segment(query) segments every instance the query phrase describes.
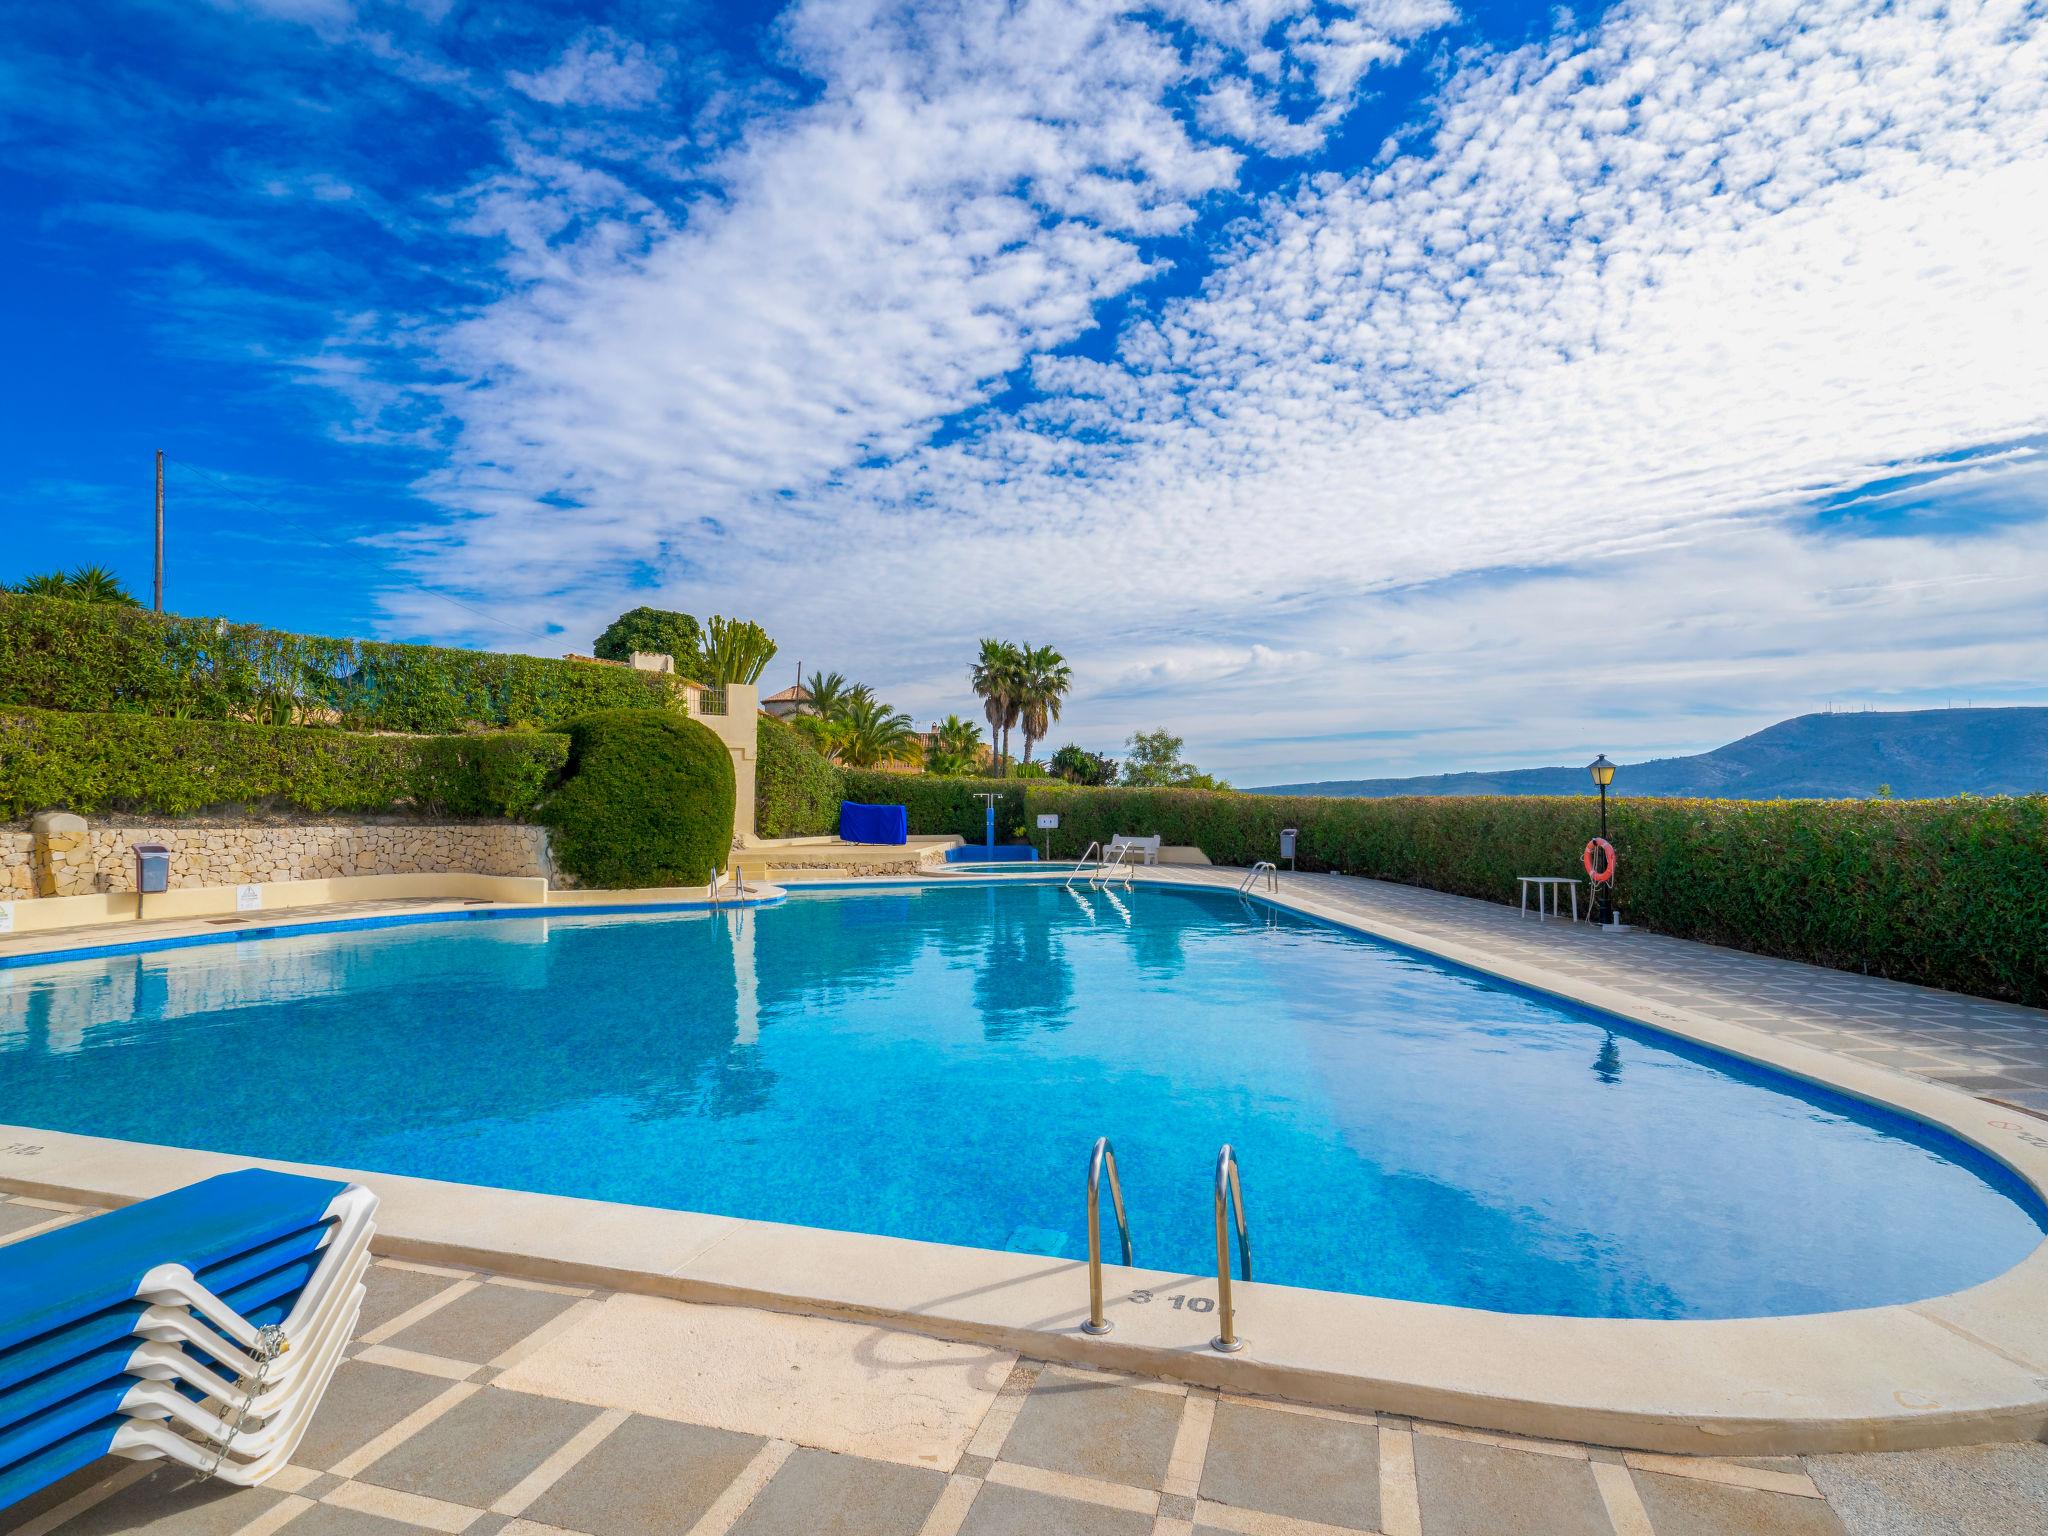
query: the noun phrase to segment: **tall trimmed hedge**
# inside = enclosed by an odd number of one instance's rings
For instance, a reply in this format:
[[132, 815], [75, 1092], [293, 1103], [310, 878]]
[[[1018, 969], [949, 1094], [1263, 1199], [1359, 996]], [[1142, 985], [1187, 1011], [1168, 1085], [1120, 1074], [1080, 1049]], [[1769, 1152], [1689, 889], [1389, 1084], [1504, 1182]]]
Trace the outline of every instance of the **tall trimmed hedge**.
[[309, 813], [399, 814], [520, 819], [531, 814], [565, 763], [570, 745], [567, 736], [532, 732], [436, 737], [363, 735], [325, 728], [259, 726], [227, 721], [160, 719], [137, 715], [69, 714], [0, 708], [0, 819], [11, 820], [45, 810], [171, 816], [234, 808], [291, 809]]
[[144, 609], [0, 594], [0, 706], [278, 724], [329, 722], [346, 728], [444, 734], [474, 727], [552, 726], [579, 714], [614, 707], [675, 708], [675, 692], [665, 676], [625, 668], [501, 653], [301, 635], [220, 620], [155, 614]]
[[755, 821], [755, 834], [767, 838], [829, 835], [836, 832], [839, 802], [843, 799], [843, 772], [791, 726], [766, 715], [758, 716]]
[[540, 807], [537, 819], [550, 828], [550, 853], [557, 867], [583, 885], [616, 889], [705, 884], [728, 863], [732, 843], [735, 783], [731, 754], [717, 736], [697, 721], [658, 710], [609, 710], [568, 722], [569, 758], [561, 784]]
[[[2048, 795], [1918, 801], [1753, 801], [1622, 798], [1610, 801], [1610, 836], [1620, 856], [1617, 902], [1629, 923], [1689, 939], [2037, 1006], [2048, 1004]], [[1200, 847], [1218, 863], [1241, 865], [1277, 857], [1281, 828], [1299, 828], [1299, 868], [1361, 875], [1503, 902], [1516, 900], [1518, 875], [1578, 875], [1582, 846], [1597, 830], [1597, 804], [1589, 797], [1411, 797], [1380, 799], [1256, 796], [1185, 790], [1089, 789], [1038, 783], [1028, 789], [1027, 811], [1060, 813], [1053, 851], [1068, 856], [1120, 832]]]
[[999, 794], [996, 810], [997, 841], [1006, 842], [1015, 828], [1025, 821], [1025, 781], [885, 773], [848, 769], [844, 774], [844, 799], [861, 804], [905, 804], [910, 832], [917, 835], [957, 834], [974, 844], [984, 841], [986, 803], [974, 797], [991, 791]]

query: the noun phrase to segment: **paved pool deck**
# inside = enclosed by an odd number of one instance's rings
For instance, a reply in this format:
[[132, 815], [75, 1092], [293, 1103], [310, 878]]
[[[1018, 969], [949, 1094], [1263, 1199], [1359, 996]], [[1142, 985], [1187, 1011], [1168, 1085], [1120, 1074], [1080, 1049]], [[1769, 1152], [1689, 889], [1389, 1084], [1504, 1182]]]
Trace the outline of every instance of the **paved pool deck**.
[[[2048, 1447], [2036, 1444], [1801, 1458], [1672, 1457], [1469, 1431], [1402, 1417], [1349, 1413], [1105, 1373], [865, 1325], [518, 1280], [472, 1270], [380, 1260], [372, 1267], [358, 1333], [292, 1465], [261, 1489], [239, 1490], [156, 1464], [105, 1460], [0, 1516], [0, 1528], [29, 1536], [406, 1536], [552, 1536], [1253, 1536], [1936, 1536], [2048, 1530]], [[83, 1217], [77, 1206], [0, 1198], [0, 1245]]]

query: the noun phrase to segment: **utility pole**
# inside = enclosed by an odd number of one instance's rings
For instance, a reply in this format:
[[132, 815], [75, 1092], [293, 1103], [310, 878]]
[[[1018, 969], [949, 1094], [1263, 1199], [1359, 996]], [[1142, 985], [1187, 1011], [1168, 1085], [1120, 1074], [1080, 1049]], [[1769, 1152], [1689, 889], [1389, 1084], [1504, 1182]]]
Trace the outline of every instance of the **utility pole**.
[[161, 614], [164, 608], [164, 577], [163, 560], [164, 538], [164, 457], [162, 450], [157, 450], [155, 456], [155, 532], [154, 555], [154, 612]]

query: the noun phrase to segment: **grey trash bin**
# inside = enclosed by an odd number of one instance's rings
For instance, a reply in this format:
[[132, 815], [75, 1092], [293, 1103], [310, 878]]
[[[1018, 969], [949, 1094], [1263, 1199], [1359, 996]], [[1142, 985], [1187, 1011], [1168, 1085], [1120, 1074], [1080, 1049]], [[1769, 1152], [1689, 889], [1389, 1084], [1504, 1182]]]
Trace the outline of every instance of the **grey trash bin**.
[[1292, 863], [1296, 856], [1296, 850], [1298, 831], [1294, 828], [1282, 829], [1280, 836], [1280, 856], [1287, 859]]
[[135, 885], [139, 894], [153, 894], [168, 891], [171, 851], [167, 846], [156, 844], [136, 844], [131, 849], [136, 862]]

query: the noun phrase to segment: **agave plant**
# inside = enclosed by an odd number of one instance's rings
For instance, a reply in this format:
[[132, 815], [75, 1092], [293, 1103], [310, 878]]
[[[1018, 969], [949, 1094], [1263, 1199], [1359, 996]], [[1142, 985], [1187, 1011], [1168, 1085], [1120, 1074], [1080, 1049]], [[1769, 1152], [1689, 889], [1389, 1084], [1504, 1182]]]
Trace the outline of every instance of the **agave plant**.
[[103, 603], [129, 607], [140, 607], [139, 602], [111, 570], [96, 564], [85, 564], [72, 571], [66, 579], [66, 596], [76, 601]]

